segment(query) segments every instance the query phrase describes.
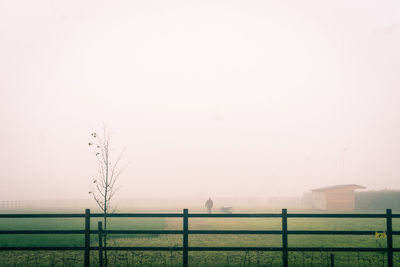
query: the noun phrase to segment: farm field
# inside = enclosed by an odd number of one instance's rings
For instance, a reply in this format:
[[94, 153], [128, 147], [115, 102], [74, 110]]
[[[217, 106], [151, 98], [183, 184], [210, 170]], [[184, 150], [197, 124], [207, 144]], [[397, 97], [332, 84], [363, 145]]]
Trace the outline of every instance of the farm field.
[[[281, 266], [282, 262], [280, 252], [189, 252], [189, 266]], [[0, 266], [82, 266], [83, 258], [83, 252], [7, 252], [0, 252]], [[194, 230], [281, 230], [281, 218], [190, 218], [189, 223], [189, 229]], [[386, 226], [385, 219], [301, 219], [289, 218], [288, 223], [288, 230], [359, 230], [384, 231]], [[313, 236], [289, 235], [289, 247], [378, 247], [386, 247], [386, 239], [377, 239], [373, 236], [327, 236], [323, 235]], [[280, 235], [199, 235], [189, 235], [189, 246], [230, 246], [234, 247], [247, 246], [281, 246], [282, 241]], [[124, 252], [110, 252], [110, 260], [111, 266], [181, 266], [181, 252]], [[0, 235], [0, 246], [82, 246], [84, 239], [82, 235]], [[83, 219], [0, 219], [0, 230], [59, 229], [83, 229]], [[109, 225], [111, 229], [162, 230], [160, 229], [182, 230], [182, 218], [172, 218], [112, 218]], [[109, 246], [182, 246], [182, 237], [178, 235], [156, 235], [150, 236], [110, 235]], [[335, 266], [385, 266], [385, 255], [381, 253], [335, 253]], [[290, 252], [289, 257], [289, 266], [329, 266], [330, 253], [324, 252]], [[96, 266], [98, 258], [96, 251], [91, 253], [92, 266]], [[393, 219], [393, 230], [400, 230], [400, 219]], [[395, 266], [400, 266], [400, 253], [395, 253]], [[394, 237], [394, 247], [400, 247], [400, 238]], [[98, 219], [94, 218], [92, 222], [91, 228], [96, 230]], [[97, 246], [97, 237], [92, 235], [92, 246]]]

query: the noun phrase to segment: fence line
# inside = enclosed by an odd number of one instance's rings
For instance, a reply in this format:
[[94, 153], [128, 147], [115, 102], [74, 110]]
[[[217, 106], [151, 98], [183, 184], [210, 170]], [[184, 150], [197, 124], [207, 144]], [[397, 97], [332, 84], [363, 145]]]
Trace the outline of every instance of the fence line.
[[[98, 230], [90, 230], [90, 224], [91, 218], [99, 218], [105, 215], [98, 213], [92, 214], [89, 209], [85, 209], [85, 213], [80, 214], [0, 214], [0, 218], [85, 218], [84, 230], [0, 230], [0, 234], [82, 234], [85, 236], [84, 247], [0, 247], [0, 251], [14, 251], [18, 250], [41, 251], [55, 251], [59, 250], [80, 251], [84, 251], [84, 267], [90, 267], [90, 251], [99, 251], [99, 263], [102, 264], [102, 259], [101, 255], [104, 250], [102, 246], [102, 236], [105, 234], [166, 234], [183, 235], [183, 240], [182, 247], [107, 247], [106, 250], [115, 251], [182, 251], [182, 255], [183, 267], [188, 267], [188, 257], [189, 251], [275, 251], [282, 252], [282, 262], [284, 267], [288, 267], [288, 252], [311, 252], [316, 251], [320, 252], [324, 251], [329, 252], [387, 252], [387, 267], [393, 267], [393, 252], [400, 252], [400, 248], [393, 248], [393, 235], [400, 235], [400, 231], [393, 231], [392, 226], [392, 218], [400, 218], [400, 214], [392, 214], [392, 209], [387, 209], [385, 214], [323, 214], [301, 213], [287, 213], [287, 209], [282, 209], [282, 213], [263, 213], [213, 214], [189, 213], [187, 209], [183, 209], [183, 213], [120, 213], [110, 214], [106, 217], [131, 218], [183, 218], [183, 230], [103, 230], [101, 222], [98, 222]], [[387, 239], [386, 248], [350, 247], [288, 247], [288, 235], [375, 235], [376, 231], [310, 230], [288, 230], [288, 218], [382, 218], [386, 219], [386, 228], [378, 232], [385, 232]], [[249, 234], [282, 235], [282, 247], [197, 247], [189, 246], [188, 239], [190, 234]], [[282, 230], [189, 230], [189, 218], [282, 218]], [[90, 234], [96, 234], [100, 237], [98, 246], [90, 246]], [[333, 255], [331, 255], [331, 264], [333, 264]]]
[[31, 208], [33, 205], [33, 201], [27, 200], [7, 200], [5, 201], [0, 201], [0, 209], [7, 209], [24, 208]]

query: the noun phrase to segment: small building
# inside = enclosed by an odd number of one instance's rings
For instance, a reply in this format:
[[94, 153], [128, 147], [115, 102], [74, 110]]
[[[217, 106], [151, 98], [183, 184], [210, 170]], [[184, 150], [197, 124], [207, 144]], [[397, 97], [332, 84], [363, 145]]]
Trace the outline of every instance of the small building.
[[353, 184], [346, 185], [338, 185], [334, 186], [315, 189], [311, 190], [312, 194], [312, 208], [315, 209], [333, 211], [353, 211], [355, 206], [355, 195], [354, 191], [357, 189], [365, 189], [365, 187], [359, 185]]

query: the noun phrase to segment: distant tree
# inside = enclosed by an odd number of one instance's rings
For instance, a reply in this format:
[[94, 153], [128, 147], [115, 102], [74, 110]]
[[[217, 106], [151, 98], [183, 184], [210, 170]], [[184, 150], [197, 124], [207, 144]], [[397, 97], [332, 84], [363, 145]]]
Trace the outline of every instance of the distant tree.
[[[91, 135], [91, 141], [87, 144], [94, 149], [93, 150], [98, 162], [98, 172], [96, 176], [91, 179], [92, 188], [89, 194], [91, 194], [104, 215], [103, 220], [104, 230], [107, 230], [107, 215], [114, 212], [116, 208], [112, 208], [111, 202], [115, 194], [118, 190], [117, 183], [116, 183], [123, 170], [119, 165], [123, 152], [121, 152], [114, 162], [112, 160], [110, 142], [110, 134], [104, 126], [103, 130], [103, 134], [99, 136], [95, 131]], [[103, 237], [104, 257], [104, 263], [106, 267], [108, 266], [107, 247], [107, 237], [106, 233]]]

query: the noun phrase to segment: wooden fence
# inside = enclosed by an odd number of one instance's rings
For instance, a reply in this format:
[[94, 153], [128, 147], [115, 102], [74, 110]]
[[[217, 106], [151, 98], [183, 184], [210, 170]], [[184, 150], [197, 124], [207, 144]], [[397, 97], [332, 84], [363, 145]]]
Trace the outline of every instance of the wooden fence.
[[[0, 247], [0, 251], [16, 251], [20, 250], [31, 251], [45, 251], [68, 250], [83, 251], [84, 255], [84, 267], [90, 267], [90, 251], [99, 251], [99, 256], [104, 248], [101, 245], [101, 237], [105, 234], [162, 234], [183, 235], [183, 242], [181, 247], [155, 247], [151, 246], [147, 247], [107, 247], [107, 251], [182, 251], [182, 259], [184, 267], [188, 267], [188, 257], [189, 251], [275, 251], [282, 252], [282, 262], [284, 267], [289, 266], [288, 257], [289, 252], [310, 252], [314, 251], [339, 252], [382, 252], [386, 253], [387, 261], [387, 266], [393, 267], [393, 252], [400, 252], [400, 248], [393, 248], [393, 235], [400, 235], [400, 231], [392, 231], [392, 218], [400, 218], [400, 214], [392, 214], [391, 209], [387, 209], [386, 213], [378, 214], [325, 214], [319, 213], [315, 214], [307, 213], [287, 213], [287, 209], [282, 209], [282, 213], [251, 213], [219, 214], [189, 213], [187, 209], [183, 209], [183, 213], [121, 213], [109, 214], [108, 217], [127, 218], [183, 218], [183, 230], [103, 230], [100, 221], [97, 230], [90, 229], [90, 224], [91, 218], [98, 218], [103, 217], [103, 214], [91, 214], [89, 209], [85, 209], [85, 213], [79, 214], [0, 214], [0, 218], [85, 218], [85, 227], [81, 230], [0, 230], [0, 235], [5, 234], [81, 234], [85, 236], [84, 246], [78, 247]], [[288, 235], [375, 235], [377, 231], [366, 231], [360, 230], [354, 231], [332, 230], [288, 230], [288, 218], [381, 218], [386, 219], [386, 229], [377, 232], [385, 233], [386, 237], [386, 248], [352, 247], [288, 247]], [[189, 246], [188, 240], [190, 234], [205, 234], [209, 235], [218, 234], [274, 235], [281, 235], [282, 239], [282, 246], [276, 247], [199, 247]], [[282, 230], [189, 230], [189, 218], [281, 218], [282, 222]], [[98, 234], [100, 242], [98, 246], [90, 246], [90, 240], [91, 234]], [[331, 263], [333, 267], [333, 255], [331, 255]]]

